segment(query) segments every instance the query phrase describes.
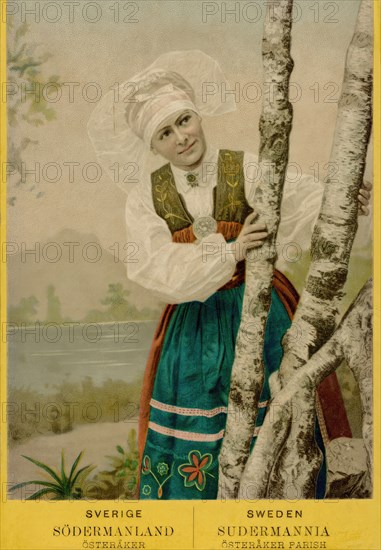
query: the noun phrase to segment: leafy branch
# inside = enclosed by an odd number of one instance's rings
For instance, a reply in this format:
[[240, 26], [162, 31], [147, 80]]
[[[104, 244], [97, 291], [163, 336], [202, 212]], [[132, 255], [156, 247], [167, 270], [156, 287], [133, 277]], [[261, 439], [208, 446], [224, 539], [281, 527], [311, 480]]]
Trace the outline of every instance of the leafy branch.
[[[24, 123], [37, 127], [56, 119], [56, 110], [50, 107], [47, 92], [46, 85], [53, 86], [58, 93], [62, 86], [59, 75], [52, 75], [48, 78], [44, 77], [42, 73], [44, 64], [53, 56], [49, 52], [39, 52], [40, 44], [27, 41], [26, 37], [31, 27], [26, 22], [16, 28], [13, 18], [9, 18], [8, 31], [7, 58], [8, 77], [7, 82], [7, 113], [8, 125], [14, 128]], [[26, 136], [20, 130], [18, 134], [19, 140], [9, 137], [8, 150], [8, 161], [11, 167], [9, 179], [15, 175], [17, 179], [12, 182], [18, 187], [21, 183], [26, 183], [22, 173], [22, 160], [25, 149], [31, 144], [35, 145], [39, 142]], [[16, 196], [9, 196], [8, 203], [13, 206], [16, 200]], [[36, 191], [36, 198], [40, 198], [44, 193]], [[31, 186], [28, 191], [35, 191], [35, 186]]]

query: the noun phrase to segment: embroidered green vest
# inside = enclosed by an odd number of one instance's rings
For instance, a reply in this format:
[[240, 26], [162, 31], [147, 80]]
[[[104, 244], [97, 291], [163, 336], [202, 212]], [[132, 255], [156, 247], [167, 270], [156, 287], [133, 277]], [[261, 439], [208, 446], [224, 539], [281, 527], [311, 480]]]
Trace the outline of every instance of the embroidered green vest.
[[[216, 221], [223, 221], [243, 223], [247, 215], [251, 213], [252, 209], [247, 202], [245, 195], [245, 186], [243, 164], [244, 153], [241, 151], [219, 150], [217, 184], [214, 190], [214, 209], [213, 216]], [[172, 234], [193, 224], [193, 218], [187, 210], [182, 197], [176, 189], [175, 181], [169, 162], [151, 174], [152, 192], [154, 208], [159, 216], [165, 220]]]

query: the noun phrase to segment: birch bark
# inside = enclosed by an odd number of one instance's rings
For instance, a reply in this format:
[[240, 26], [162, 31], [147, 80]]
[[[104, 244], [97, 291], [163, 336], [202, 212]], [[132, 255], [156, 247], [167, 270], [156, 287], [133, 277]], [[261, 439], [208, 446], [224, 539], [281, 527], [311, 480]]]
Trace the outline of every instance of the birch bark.
[[[349, 363], [358, 382], [367, 388], [361, 395], [364, 403], [363, 420], [363, 432], [364, 442], [368, 441], [368, 448], [371, 448], [372, 433], [369, 421], [369, 412], [371, 405], [366, 407], [365, 402], [369, 397], [368, 389], [371, 385], [372, 356], [370, 351], [372, 339], [372, 283], [370, 279], [364, 286], [330, 339], [294, 374], [272, 402], [256, 442], [255, 449], [247, 463], [242, 477], [239, 494], [239, 498], [252, 499], [267, 498], [292, 499], [311, 482], [310, 470], [304, 472], [298, 469], [299, 479], [295, 479], [290, 483], [284, 483], [274, 475], [274, 457], [282, 452], [283, 442], [299, 431], [301, 425], [310, 423], [314, 418], [313, 406], [316, 386], [339, 366], [343, 359], [354, 353], [354, 358]], [[306, 451], [303, 439], [300, 450]], [[371, 471], [371, 459], [368, 463], [369, 474]], [[294, 422], [297, 415], [298, 421]]]
[[[338, 108], [338, 114], [330, 161], [337, 166], [337, 178], [328, 179], [324, 193], [321, 209], [312, 237], [311, 250], [312, 259], [305, 287], [291, 327], [283, 339], [284, 355], [280, 369], [280, 383], [278, 389], [295, 378], [295, 371], [301, 368], [309, 359], [331, 336], [335, 330], [338, 305], [347, 276], [350, 254], [357, 227], [357, 195], [363, 179], [368, 141], [371, 130], [372, 70], [372, 0], [363, 0], [359, 11], [354, 35], [348, 50], [342, 92]], [[321, 464], [321, 454], [315, 442], [315, 387], [312, 385], [304, 388], [283, 406], [282, 414], [289, 419], [287, 430], [279, 429], [272, 453], [272, 467], [261, 473], [267, 477], [266, 496], [276, 498], [304, 498], [314, 498], [317, 475]], [[368, 401], [371, 388], [369, 373], [359, 381], [363, 393], [364, 421], [367, 425], [364, 435], [370, 455], [371, 445], [369, 436], [371, 416]], [[326, 356], [327, 366], [331, 365], [336, 355], [336, 350], [329, 346], [331, 357]], [[254, 456], [249, 460], [256, 461], [255, 455], [259, 452], [256, 444]], [[353, 366], [356, 373], [362, 365]]]
[[258, 220], [267, 224], [269, 236], [262, 248], [260, 256], [253, 251], [248, 253], [246, 263], [246, 289], [243, 303], [241, 323], [236, 343], [236, 352], [232, 375], [225, 435], [220, 455], [219, 492], [218, 498], [233, 498], [237, 495], [241, 475], [248, 457], [256, 419], [258, 402], [264, 380], [263, 347], [265, 326], [271, 298], [273, 268], [276, 257], [276, 239], [279, 222], [281, 201], [288, 159], [289, 136], [292, 124], [292, 107], [288, 99], [289, 80], [293, 65], [290, 55], [292, 12], [293, 0], [271, 0], [268, 4], [265, 22], [262, 48], [264, 71], [264, 99], [260, 124], [260, 140], [259, 161], [262, 177], [254, 199], [259, 216]]
[[354, 376], [359, 387], [362, 407], [362, 434], [367, 457], [368, 470], [371, 487], [373, 480], [373, 423], [372, 419], [373, 409], [373, 377], [372, 344], [372, 314], [373, 310], [372, 297], [371, 293], [367, 291], [365, 307], [369, 313], [366, 315], [351, 316], [348, 322], [348, 330], [343, 333], [342, 340], [343, 351], [346, 361]]
[[357, 230], [358, 210], [357, 195], [362, 184], [372, 120], [372, 84], [373, 46], [372, 19], [373, 4], [371, 0], [363, 0], [360, 7], [355, 30], [347, 55], [342, 92], [339, 102], [336, 126], [330, 160], [337, 168], [336, 176], [327, 178], [321, 209], [313, 232], [311, 244], [311, 262], [305, 288], [303, 292], [291, 327], [284, 337], [283, 345], [285, 354], [280, 369], [281, 380], [287, 382], [293, 371], [306, 362], [309, 358], [331, 335], [335, 329], [339, 303], [348, 272], [348, 265], [353, 242]]

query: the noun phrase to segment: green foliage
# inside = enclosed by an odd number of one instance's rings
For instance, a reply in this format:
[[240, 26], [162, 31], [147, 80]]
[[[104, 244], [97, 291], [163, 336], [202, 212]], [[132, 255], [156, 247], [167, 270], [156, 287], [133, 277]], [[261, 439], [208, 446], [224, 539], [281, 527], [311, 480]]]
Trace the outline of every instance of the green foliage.
[[29, 486], [41, 486], [38, 490], [26, 499], [29, 500], [36, 500], [43, 497], [53, 500], [76, 500], [88, 498], [100, 500], [124, 498], [130, 499], [135, 497], [137, 485], [139, 462], [139, 455], [137, 445], [137, 434], [133, 428], [128, 435], [126, 448], [116, 444], [116, 454], [107, 457], [111, 463], [111, 469], [98, 472], [90, 478], [89, 477], [96, 467], [95, 465], [88, 465], [78, 470], [78, 466], [84, 451], [80, 452], [71, 466], [69, 474], [65, 472], [64, 451], [62, 451], [60, 469], [56, 471], [46, 464], [33, 458], [21, 455], [48, 474], [47, 480], [33, 480], [20, 483], [10, 487], [10, 492]]
[[63, 318], [61, 312], [61, 303], [59, 297], [55, 293], [55, 288], [53, 285], [49, 285], [47, 289], [47, 314], [46, 323], [54, 322], [59, 323], [63, 321]]
[[[16, 85], [18, 93], [9, 96], [8, 109], [8, 121], [11, 126], [15, 126], [23, 121], [35, 126], [39, 126], [56, 118], [55, 110], [50, 107], [45, 95], [41, 91], [48, 82], [53, 83], [56, 90], [62, 86], [57, 75], [52, 75], [47, 79], [42, 77], [42, 67], [53, 54], [47, 53], [38, 53], [39, 44], [29, 42], [26, 38], [30, 26], [25, 22], [16, 29], [12, 18], [9, 27], [7, 56], [8, 72], [8, 83]], [[26, 92], [32, 89], [33, 93], [19, 93], [23, 88]]]
[[78, 455], [73, 464], [68, 475], [65, 473], [64, 454], [62, 450], [61, 457], [61, 466], [59, 474], [47, 465], [33, 458], [24, 455], [22, 456], [46, 472], [53, 481], [37, 480], [23, 482], [12, 486], [10, 490], [13, 491], [31, 485], [39, 485], [43, 487], [27, 498], [27, 500], [36, 500], [43, 496], [54, 495], [52, 500], [66, 500], [73, 499], [77, 500], [82, 498], [83, 494], [83, 483], [89, 475], [96, 467], [92, 465], [88, 465], [78, 470], [77, 469], [78, 465], [83, 454], [83, 451]]
[[[33, 295], [26, 298], [22, 298], [17, 306], [10, 306], [8, 310], [8, 320], [13, 323], [20, 324], [29, 324], [36, 321], [37, 309], [39, 302], [37, 298]], [[63, 318], [61, 311], [61, 303], [60, 298], [56, 295], [54, 286], [50, 284], [47, 288], [47, 319], [43, 322], [48, 323], [54, 322], [59, 323], [66, 321], [67, 323], [69, 319]]]
[[146, 320], [158, 318], [159, 312], [149, 308], [137, 309], [135, 305], [131, 304], [126, 298], [130, 293], [130, 291], [125, 289], [122, 283], [109, 283], [107, 293], [105, 298], [101, 300], [101, 304], [109, 307], [105, 310], [91, 309], [82, 321], [86, 323], [91, 322], [112, 322]]
[[16, 324], [24, 323], [26, 324], [34, 322], [37, 314], [37, 310], [36, 308], [39, 303], [36, 297], [32, 295], [27, 298], [22, 298], [17, 306], [10, 306], [8, 310], [8, 321], [12, 323], [18, 323]]
[[130, 294], [130, 292], [124, 289], [122, 283], [118, 283], [114, 284], [112, 283], [108, 285], [108, 296], [100, 302], [105, 305], [109, 305], [112, 307], [118, 307], [127, 303], [127, 300], [123, 297]]
[[106, 297], [100, 302], [104, 305], [108, 305], [109, 307], [106, 313], [111, 320], [121, 321], [126, 320], [129, 312], [129, 306], [128, 302], [125, 297], [131, 293], [129, 291], [124, 289], [122, 283], [118, 283], [114, 284], [112, 283], [108, 285], [108, 289]]
[[89, 403], [97, 403], [102, 411], [101, 422], [126, 422], [137, 417], [140, 395], [141, 381], [139, 380], [134, 383], [128, 383], [122, 380], [107, 379], [101, 386], [95, 385], [91, 377], [87, 377], [80, 383], [63, 382], [56, 386], [56, 393], [47, 394], [21, 388], [9, 388], [9, 403], [21, 404], [27, 411], [36, 411], [32, 414], [22, 415], [17, 411], [8, 415], [9, 445], [20, 443], [34, 437], [54, 433], [58, 434], [69, 432], [77, 425], [85, 424], [90, 421], [83, 413], [87, 408]]
[[[30, 414], [23, 418], [22, 419], [20, 414], [9, 412], [8, 417], [8, 436], [10, 445], [13, 443], [27, 440], [34, 435], [40, 435], [45, 432], [39, 433], [41, 422], [40, 414]], [[22, 404], [29, 408], [26, 410], [35, 410], [36, 402], [42, 406], [44, 402], [43, 396], [37, 392], [22, 388], [17, 390], [10, 389], [9, 394], [9, 403], [16, 404], [18, 408]]]
[[[78, 321], [85, 323], [121, 322], [128, 321], [151, 320], [159, 318], [160, 311], [148, 308], [139, 309], [128, 301], [125, 297], [129, 295], [131, 291], [124, 289], [122, 283], [109, 283], [106, 298], [101, 300], [102, 304], [109, 307], [104, 310], [93, 309], [88, 311], [84, 318]], [[39, 302], [35, 296], [30, 296], [27, 298], [22, 298], [17, 306], [10, 306], [8, 310], [8, 320], [13, 323], [20, 324], [28, 324], [36, 321], [37, 309]], [[46, 319], [40, 323], [58, 323], [71, 322], [71, 319], [62, 315], [61, 306], [61, 300], [57, 294], [54, 285], [50, 284], [47, 288], [46, 292], [47, 300], [47, 312]]]
[[[46, 93], [43, 93], [44, 86], [48, 83], [54, 87], [54, 91], [60, 90], [62, 84], [58, 75], [52, 75], [47, 78], [42, 74], [43, 66], [52, 54], [39, 51], [39, 44], [31, 42], [26, 38], [30, 27], [26, 22], [16, 27], [13, 17], [8, 17], [7, 56], [8, 73], [7, 78], [7, 114], [8, 124], [13, 127], [25, 124], [37, 127], [56, 118], [56, 113], [47, 100]], [[37, 145], [39, 142], [21, 134], [21, 130], [17, 133], [20, 138], [17, 143], [10, 138], [8, 144], [8, 161], [13, 164], [18, 175], [14, 183], [16, 187], [25, 182], [22, 178], [21, 165], [25, 149], [31, 144]], [[36, 190], [33, 184], [28, 190], [35, 193], [36, 198], [43, 196], [43, 192]], [[15, 206], [16, 198], [9, 193], [7, 201], [11, 206]]]
[[136, 492], [138, 475], [139, 459], [137, 444], [136, 430], [132, 429], [129, 433], [127, 441], [127, 446], [125, 449], [119, 445], [116, 446], [117, 454], [106, 457], [110, 460], [112, 469], [103, 471], [96, 474], [92, 480], [92, 488], [86, 496], [101, 499], [115, 499], [122, 498], [129, 499], [133, 498]]

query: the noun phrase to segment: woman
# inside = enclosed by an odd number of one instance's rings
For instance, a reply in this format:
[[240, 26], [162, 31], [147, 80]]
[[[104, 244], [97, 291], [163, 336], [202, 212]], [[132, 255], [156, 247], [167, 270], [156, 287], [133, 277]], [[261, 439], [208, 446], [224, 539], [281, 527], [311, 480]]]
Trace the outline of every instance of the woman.
[[[142, 464], [141, 472], [140, 497], [148, 499], [216, 499], [218, 483], [218, 457], [225, 427], [231, 371], [244, 291], [244, 260], [247, 250], [260, 247], [267, 236], [266, 227], [256, 221], [254, 198], [258, 177], [255, 157], [242, 151], [217, 150], [207, 144], [201, 123], [201, 111], [205, 111], [196, 81], [187, 74], [187, 79], [172, 69], [177, 64], [181, 67], [197, 67], [206, 82], [216, 82], [204, 76], [223, 78], [215, 62], [200, 52], [176, 52], [163, 57], [133, 80], [134, 86], [125, 112], [128, 136], [122, 138], [136, 158], [159, 157], [158, 167], [148, 169], [145, 161], [146, 179], [130, 191], [126, 207], [127, 239], [138, 244], [137, 262], [128, 265], [128, 276], [171, 305], [165, 309], [155, 336], [146, 371], [141, 401], [139, 435]], [[268, 383], [269, 374], [278, 369], [282, 357], [281, 338], [288, 327], [297, 302], [297, 294], [288, 280], [276, 271], [265, 338], [264, 359], [266, 372], [254, 437], [262, 424], [270, 394]], [[214, 102], [208, 114], [220, 114], [232, 107]], [[342, 435], [351, 435], [346, 417], [342, 414]], [[110, 147], [99, 156], [112, 160]], [[324, 471], [322, 471], [320, 496], [324, 494]], [[184, 59], [195, 54], [197, 65]], [[115, 105], [113, 105], [114, 129], [115, 133]], [[108, 109], [108, 124], [110, 129], [110, 109]], [[99, 140], [95, 148], [100, 153]]]

